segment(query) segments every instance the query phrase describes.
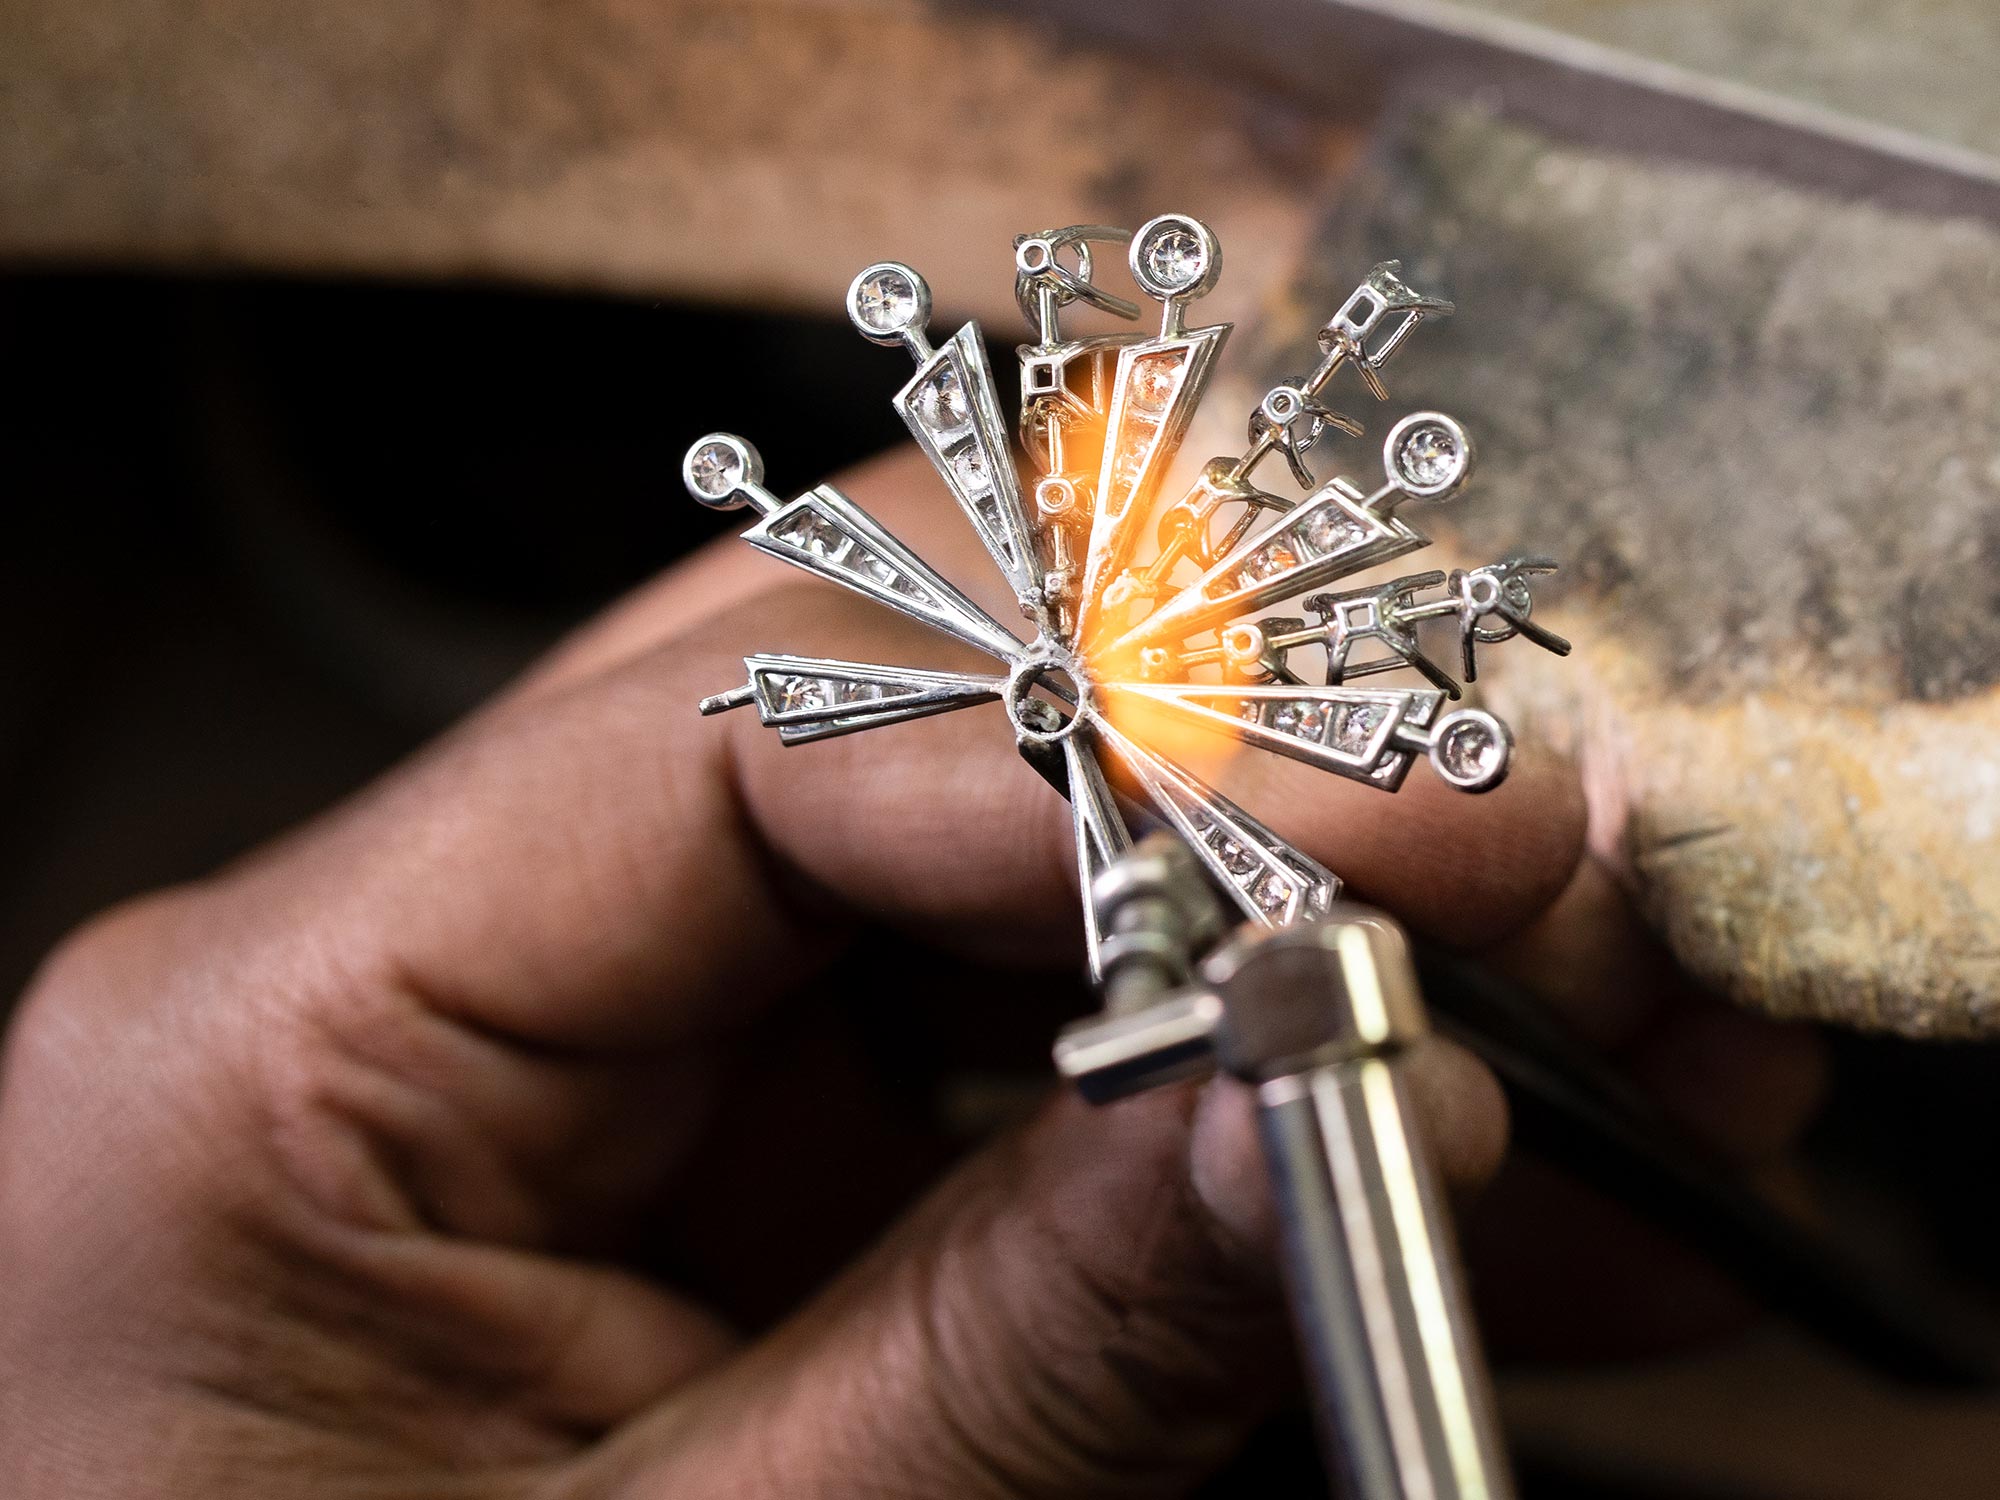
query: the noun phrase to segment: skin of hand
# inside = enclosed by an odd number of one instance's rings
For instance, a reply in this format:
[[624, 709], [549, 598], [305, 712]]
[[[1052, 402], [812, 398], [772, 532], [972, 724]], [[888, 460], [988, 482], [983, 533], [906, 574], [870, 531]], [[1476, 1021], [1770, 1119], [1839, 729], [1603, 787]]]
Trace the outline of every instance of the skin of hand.
[[[1233, 1084], [1193, 1085], [1094, 1110], [1055, 1091], [1034, 1121], [964, 1158], [822, 1287], [751, 1336], [630, 1253], [667, 1204], [690, 1257], [742, 1220], [810, 1256], [811, 1215], [787, 1221], [788, 1169], [836, 1158], [843, 1120], [867, 1105], [807, 1058], [825, 1141], [791, 1139], [715, 1192], [718, 1122], [757, 1081], [761, 1028], [816, 1005], [826, 960], [859, 931], [919, 932], [982, 973], [1001, 961], [1073, 972], [1080, 959], [1068, 813], [982, 709], [787, 752], [746, 713], [697, 719], [695, 700], [741, 680], [741, 655], [766, 648], [936, 666], [952, 654], [925, 633], [737, 550], [710, 549], [588, 627], [501, 699], [345, 805], [204, 881], [125, 904], [88, 924], [48, 960], [9, 1031], [0, 1091], [0, 1489], [8, 1497], [334, 1497], [1145, 1497], [1182, 1493], [1228, 1455], [1293, 1380], [1250, 1107]], [[1230, 790], [1414, 928], [1521, 974], [1719, 1146], [1747, 1158], [1776, 1155], [1810, 1108], [1817, 1065], [1806, 1040], [1688, 998], [1583, 850], [1584, 805], [1573, 770], [1531, 750], [1496, 794], [1468, 799], [1417, 775], [1395, 799], [1287, 764], [1231, 766]], [[1414, 1059], [1415, 1092], [1441, 1173], [1460, 1190], [1490, 1178], [1505, 1143], [1504, 1098], [1479, 1063], [1440, 1041]], [[987, 570], [920, 463], [896, 458], [854, 475], [848, 491], [969, 586]], [[1531, 1312], [1562, 1286], [1560, 1251], [1520, 1285]], [[1566, 1201], [1582, 1239], [1598, 1207]]]

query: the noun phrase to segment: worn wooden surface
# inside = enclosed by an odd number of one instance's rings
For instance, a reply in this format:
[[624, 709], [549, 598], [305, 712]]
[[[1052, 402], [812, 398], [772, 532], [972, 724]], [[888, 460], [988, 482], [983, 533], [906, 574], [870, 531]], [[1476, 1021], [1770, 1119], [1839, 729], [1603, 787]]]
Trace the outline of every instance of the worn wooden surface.
[[1520, 647], [1494, 649], [1487, 696], [1520, 724], [1575, 746], [1592, 789], [1596, 835], [1685, 963], [1721, 989], [1770, 1012], [1929, 1035], [2000, 1029], [2000, 234], [1987, 224], [1910, 219], [1742, 177], [1599, 155], [1470, 115], [1413, 122], [1380, 149], [1326, 221], [1282, 315], [1262, 330], [1267, 373], [1290, 367], [1313, 319], [1375, 257], [1404, 253], [1419, 284], [1456, 298], [1461, 314], [1394, 369], [1397, 402], [1434, 403], [1464, 418], [1481, 444], [1483, 471], [1470, 498], [1429, 520], [1479, 558], [1525, 546], [1566, 560], [1547, 618], [1580, 648], [1568, 662]]
[[902, 0], [483, 0], [360, 0], [318, 9], [251, 0], [172, 4], [156, 0], [15, 0], [0, 15], [0, 258], [397, 275], [489, 277], [836, 310], [853, 269], [890, 253], [926, 269], [942, 309], [1013, 322], [1009, 246], [1018, 231], [1073, 222], [1137, 223], [1170, 203], [1229, 225], [1230, 297], [1271, 283], [1305, 225], [1298, 187], [1319, 182], [1351, 151], [1352, 134], [1271, 100], [1178, 79], [1144, 61], [1073, 47], [1048, 30]]

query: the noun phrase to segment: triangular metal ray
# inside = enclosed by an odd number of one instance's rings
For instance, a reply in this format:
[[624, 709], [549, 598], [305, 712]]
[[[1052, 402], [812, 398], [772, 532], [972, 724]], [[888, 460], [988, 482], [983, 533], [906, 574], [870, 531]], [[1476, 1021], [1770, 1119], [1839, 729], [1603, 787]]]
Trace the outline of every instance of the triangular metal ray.
[[858, 506], [831, 486], [822, 485], [769, 513], [743, 533], [744, 540], [773, 556], [883, 603], [1011, 664], [1024, 648], [1022, 642], [927, 565]]
[[1075, 639], [1088, 641], [1102, 592], [1125, 567], [1152, 508], [1151, 503], [1176, 454], [1230, 329], [1228, 325], [1214, 325], [1171, 337], [1148, 338], [1121, 346], [1113, 379], [1100, 470], [1092, 500], [1092, 521], [1076, 612]]
[[745, 658], [751, 691], [762, 723], [777, 729], [781, 741], [788, 745], [816, 741], [998, 700], [1005, 691], [1006, 679], [857, 662], [786, 655], [762, 654]]
[[1065, 737], [1063, 747], [1073, 818], [1073, 828], [1090, 971], [1094, 982], [1103, 979], [1101, 947], [1102, 939], [1091, 894], [1097, 877], [1131, 847], [1131, 837], [1093, 750], [1084, 744], [1079, 733]]
[[915, 374], [892, 401], [920, 447], [953, 494], [1024, 608], [1035, 609], [1041, 597], [1042, 570], [1034, 531], [1025, 510], [988, 355], [977, 324], [967, 322], [954, 337], [921, 361]]
[[1112, 645], [1113, 654], [1185, 639], [1220, 622], [1253, 611], [1423, 547], [1428, 540], [1392, 514], [1377, 514], [1351, 482], [1338, 478], [1248, 535], [1198, 578]]
[[1271, 831], [1248, 812], [1183, 767], [1147, 749], [1100, 719], [1093, 731], [1126, 768], [1151, 803], [1176, 830], [1219, 886], [1228, 892], [1248, 918], [1276, 927], [1325, 912], [1340, 892], [1339, 878]]
[[1392, 790], [1401, 785], [1414, 756], [1429, 744], [1422, 731], [1433, 720], [1446, 695], [1434, 690], [1373, 690], [1304, 686], [1223, 686], [1176, 684], [1102, 684], [1099, 692], [1158, 705], [1185, 723], [1331, 771], [1348, 778]]

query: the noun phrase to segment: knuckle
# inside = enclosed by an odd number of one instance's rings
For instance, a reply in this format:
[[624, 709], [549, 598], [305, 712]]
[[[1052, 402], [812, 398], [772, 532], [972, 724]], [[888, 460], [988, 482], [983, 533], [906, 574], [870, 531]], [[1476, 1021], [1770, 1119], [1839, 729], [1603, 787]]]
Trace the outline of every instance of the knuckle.
[[404, 1004], [394, 977], [357, 964], [352, 948], [315, 923], [274, 921], [253, 890], [220, 883], [169, 889], [120, 903], [83, 923], [50, 953], [32, 982], [7, 1042], [7, 1082], [107, 1143], [132, 1170], [215, 1213], [224, 1206], [262, 1233], [328, 1224], [401, 1229], [413, 1224], [405, 1166], [427, 1155], [420, 1147], [442, 1133], [463, 1157], [463, 1125], [433, 1098], [432, 1079], [413, 1078], [407, 1052], [438, 1074], [446, 1061], [420, 1007]]
[[47, 1038], [73, 1046], [87, 1039], [97, 1045], [130, 1028], [175, 952], [184, 948], [198, 899], [193, 890], [182, 886], [127, 899], [89, 918], [60, 940], [41, 962], [24, 990], [9, 1037], [10, 1050], [18, 1053]]
[[32, 980], [7, 1037], [5, 1086], [22, 1104], [10, 1117], [14, 1150], [26, 1120], [46, 1157], [49, 1137], [92, 1142], [87, 1160], [61, 1155], [64, 1169], [118, 1177], [96, 1191], [131, 1191], [134, 1180], [144, 1183], [143, 1199], [163, 1212], [190, 1194], [236, 1198], [254, 1186], [238, 1169], [248, 1132], [255, 1049], [271, 1030], [270, 1013], [284, 989], [246, 949], [240, 923], [211, 886], [181, 886], [123, 901], [81, 924], [49, 954]]
[[87, 919], [63, 938], [44, 960], [30, 985], [29, 994], [92, 992], [131, 976], [134, 969], [150, 964], [186, 920], [192, 893], [188, 888], [171, 888], [123, 900]]

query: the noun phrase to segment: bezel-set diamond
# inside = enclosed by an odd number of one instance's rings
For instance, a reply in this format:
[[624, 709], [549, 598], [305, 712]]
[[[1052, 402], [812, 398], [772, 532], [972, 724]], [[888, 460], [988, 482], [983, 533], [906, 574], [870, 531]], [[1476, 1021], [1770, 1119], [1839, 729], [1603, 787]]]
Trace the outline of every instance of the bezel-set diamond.
[[762, 478], [761, 461], [748, 444], [727, 434], [716, 434], [690, 447], [683, 464], [683, 479], [691, 494], [702, 504], [723, 509], [736, 508], [736, 493], [746, 483], [760, 483]]
[[869, 266], [856, 276], [849, 293], [849, 306], [854, 323], [864, 335], [876, 341], [890, 343], [901, 341], [911, 329], [921, 330], [928, 321], [930, 309], [928, 286], [915, 273], [898, 263], [889, 262]]
[[[1082, 888], [1131, 844], [1135, 820], [1171, 827], [1249, 920], [1275, 926], [1326, 910], [1340, 882], [1185, 765], [1187, 739], [1266, 750], [1389, 791], [1422, 759], [1458, 789], [1484, 792], [1504, 780], [1513, 744], [1504, 724], [1479, 708], [1444, 709], [1463, 689], [1421, 646], [1428, 621], [1456, 628], [1464, 680], [1476, 679], [1476, 647], [1521, 635], [1559, 655], [1570, 646], [1532, 619], [1531, 581], [1555, 565], [1532, 556], [1313, 593], [1430, 543], [1397, 513], [1405, 501], [1438, 502], [1459, 493], [1473, 466], [1472, 439], [1454, 418], [1428, 410], [1403, 417], [1382, 442], [1380, 483], [1317, 478], [1307, 458], [1330, 432], [1361, 436], [1363, 424], [1325, 405], [1325, 390], [1348, 367], [1377, 400], [1388, 397], [1379, 372], [1418, 326], [1453, 309], [1408, 287], [1394, 261], [1377, 266], [1319, 333], [1320, 362], [1311, 375], [1276, 385], [1253, 410], [1244, 451], [1210, 460], [1169, 506], [1158, 505], [1229, 326], [1187, 327], [1189, 307], [1215, 285], [1222, 257], [1213, 231], [1188, 215], [1162, 214], [1136, 231], [1077, 225], [1016, 239], [1016, 296], [1034, 339], [1021, 347], [1020, 445], [1036, 478], [1023, 489], [980, 328], [969, 322], [939, 347], [929, 343], [930, 287], [899, 261], [866, 266], [848, 288], [848, 317], [867, 339], [907, 350], [917, 369], [892, 402], [1012, 590], [1024, 626], [1002, 625], [831, 485], [785, 500], [766, 489], [757, 451], [732, 434], [709, 434], [687, 450], [682, 479], [701, 504], [758, 512], [744, 539], [785, 561], [869, 597], [997, 659], [1002, 670], [986, 675], [788, 655], [747, 657], [748, 683], [702, 701], [704, 714], [749, 705], [791, 745], [987, 703], [1000, 703], [1023, 756], [1071, 799]], [[1080, 306], [1131, 321], [1142, 306], [1102, 285], [1094, 258], [1121, 245], [1136, 288], [1161, 306], [1158, 333], [1075, 333], [1062, 325]], [[1289, 496], [1261, 487], [1256, 472], [1275, 452], [1307, 493]], [[1357, 687], [1356, 681], [1403, 667], [1418, 672], [1426, 688]], [[1093, 974], [1101, 957], [1086, 898], [1084, 918]], [[1293, 599], [1304, 614], [1247, 618]], [[1317, 651], [1320, 682], [1302, 674]]]

